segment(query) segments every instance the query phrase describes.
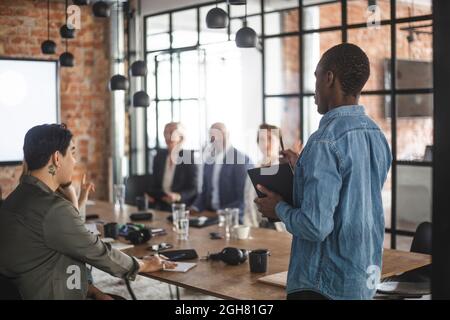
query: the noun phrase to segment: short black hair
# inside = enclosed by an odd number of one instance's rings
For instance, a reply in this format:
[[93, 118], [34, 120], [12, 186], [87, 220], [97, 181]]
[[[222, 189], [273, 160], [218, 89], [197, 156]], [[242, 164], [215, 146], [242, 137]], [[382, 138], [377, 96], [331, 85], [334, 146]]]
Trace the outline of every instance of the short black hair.
[[356, 96], [359, 94], [366, 83], [370, 75], [370, 63], [368, 58], [364, 51], [361, 48], [354, 44], [348, 43], [342, 43], [331, 48], [324, 53], [321, 59], [322, 65], [325, 71], [332, 71], [339, 80], [341, 84], [343, 93], [347, 96], [351, 95]]
[[24, 159], [30, 171], [43, 168], [48, 162], [51, 156], [54, 152], [58, 151], [65, 156], [73, 136], [70, 130], [68, 130], [65, 124], [42, 124], [44, 125], [39, 125], [32, 128], [27, 132], [25, 136], [23, 149], [24, 153]]

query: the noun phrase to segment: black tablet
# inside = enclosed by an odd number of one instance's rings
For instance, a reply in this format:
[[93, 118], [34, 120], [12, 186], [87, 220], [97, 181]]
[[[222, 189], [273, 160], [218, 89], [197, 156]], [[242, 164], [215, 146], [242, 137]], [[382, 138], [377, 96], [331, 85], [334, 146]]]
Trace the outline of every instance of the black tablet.
[[286, 163], [283, 164], [275, 165], [268, 167], [254, 168], [248, 170], [248, 174], [250, 178], [258, 196], [261, 198], [266, 196], [255, 187], [259, 184], [276, 193], [280, 195], [283, 199], [283, 200], [293, 206], [293, 173], [291, 167]]

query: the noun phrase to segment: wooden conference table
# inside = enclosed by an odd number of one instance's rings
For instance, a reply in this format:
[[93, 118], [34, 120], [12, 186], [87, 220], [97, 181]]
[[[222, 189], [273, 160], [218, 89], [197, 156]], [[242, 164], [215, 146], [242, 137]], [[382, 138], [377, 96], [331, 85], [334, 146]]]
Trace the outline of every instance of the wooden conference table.
[[[196, 260], [197, 266], [185, 273], [161, 271], [141, 275], [178, 286], [195, 290], [213, 296], [225, 299], [237, 299], [274, 300], [286, 298], [285, 289], [279, 286], [263, 283], [257, 280], [265, 276], [288, 271], [291, 243], [291, 234], [268, 229], [251, 228], [250, 240], [211, 240], [209, 236], [210, 232], [218, 231], [224, 233], [217, 225], [201, 228], [189, 228], [189, 240], [183, 241], [177, 240], [171, 224], [166, 218], [171, 213], [159, 211], [154, 211], [153, 220], [144, 223], [152, 228], [164, 228], [168, 234], [154, 237], [147, 243], [124, 251], [128, 254], [139, 257], [151, 254], [147, 247], [164, 242], [173, 244], [174, 249], [196, 249], [200, 259], [209, 253], [216, 253], [228, 246], [251, 250], [263, 248], [270, 250], [270, 254], [267, 273], [250, 273], [248, 260], [239, 266], [230, 266], [220, 261], [202, 260]], [[405, 272], [431, 263], [431, 257], [428, 255], [385, 249], [383, 259], [382, 279]], [[96, 201], [94, 205], [87, 207], [87, 214], [98, 214], [101, 221], [123, 223], [130, 222], [129, 214], [138, 211], [134, 206], [125, 206], [123, 213], [114, 208], [113, 204], [105, 202]]]

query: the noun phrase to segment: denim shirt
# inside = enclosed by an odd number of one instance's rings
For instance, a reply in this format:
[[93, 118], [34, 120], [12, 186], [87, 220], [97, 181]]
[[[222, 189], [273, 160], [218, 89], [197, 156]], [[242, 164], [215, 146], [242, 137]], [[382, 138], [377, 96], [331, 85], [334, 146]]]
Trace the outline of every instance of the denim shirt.
[[311, 135], [296, 164], [294, 175], [293, 198], [294, 207], [282, 201], [277, 204], [276, 213], [285, 224], [287, 229], [293, 236], [287, 283], [287, 293], [310, 289], [332, 299], [371, 299], [377, 290], [371, 286], [373, 269], [381, 272], [384, 234], [384, 215], [382, 201], [382, 188], [387, 176], [392, 160], [391, 151], [384, 135], [376, 124], [366, 115], [363, 106], [342, 106], [327, 112], [320, 121], [319, 129]]

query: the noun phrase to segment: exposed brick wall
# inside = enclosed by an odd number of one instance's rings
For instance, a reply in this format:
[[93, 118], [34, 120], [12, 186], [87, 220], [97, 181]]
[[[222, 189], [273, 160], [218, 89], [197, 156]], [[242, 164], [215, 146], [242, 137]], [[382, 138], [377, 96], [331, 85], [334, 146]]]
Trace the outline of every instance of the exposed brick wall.
[[[69, 50], [75, 57], [75, 68], [61, 68], [60, 74], [61, 100], [61, 121], [66, 123], [75, 136], [75, 140], [78, 151], [78, 163], [74, 180], [79, 181], [84, 171], [88, 173], [88, 179], [96, 184], [97, 188], [96, 193], [91, 196], [98, 199], [106, 199], [108, 192], [108, 159], [110, 155], [110, 110], [108, 84], [110, 63], [109, 65], [108, 19], [93, 18], [91, 6], [81, 6], [81, 30], [76, 30], [76, 38], [69, 41]], [[51, 2], [51, 39], [57, 43], [57, 54], [50, 56], [42, 55], [40, 49], [40, 43], [47, 38], [47, 1], [41, 0], [1, 0], [0, 5], [0, 56], [50, 59], [57, 59], [64, 49], [59, 33], [59, 27], [65, 23], [64, 3]], [[20, 167], [0, 167], [0, 185], [3, 190], [3, 196], [9, 194], [16, 186], [21, 172]]]

